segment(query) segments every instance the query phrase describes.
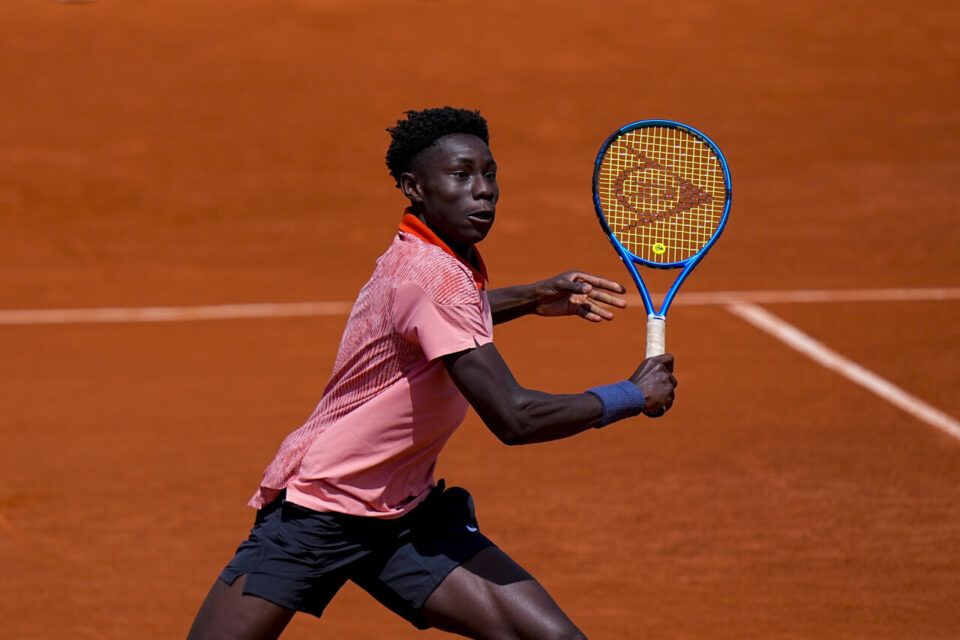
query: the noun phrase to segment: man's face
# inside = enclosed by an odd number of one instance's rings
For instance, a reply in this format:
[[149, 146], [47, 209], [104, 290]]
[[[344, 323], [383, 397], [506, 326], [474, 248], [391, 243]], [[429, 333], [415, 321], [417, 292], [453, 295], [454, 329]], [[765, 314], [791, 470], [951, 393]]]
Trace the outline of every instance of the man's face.
[[406, 196], [411, 200], [414, 212], [453, 249], [463, 256], [475, 244], [484, 239], [491, 228], [495, 217], [495, 208], [499, 195], [499, 188], [496, 179], [496, 165], [489, 147], [478, 137], [467, 134], [453, 134], [442, 138], [417, 156], [410, 172], [401, 176], [401, 186]]

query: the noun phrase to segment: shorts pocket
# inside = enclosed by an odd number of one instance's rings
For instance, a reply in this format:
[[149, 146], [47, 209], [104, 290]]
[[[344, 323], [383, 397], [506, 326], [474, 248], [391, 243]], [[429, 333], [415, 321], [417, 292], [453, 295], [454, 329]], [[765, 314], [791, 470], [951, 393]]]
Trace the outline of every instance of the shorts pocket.
[[450, 487], [430, 498], [426, 506], [424, 515], [425, 525], [432, 529], [453, 533], [473, 533], [479, 530], [473, 498], [467, 490], [461, 487]]

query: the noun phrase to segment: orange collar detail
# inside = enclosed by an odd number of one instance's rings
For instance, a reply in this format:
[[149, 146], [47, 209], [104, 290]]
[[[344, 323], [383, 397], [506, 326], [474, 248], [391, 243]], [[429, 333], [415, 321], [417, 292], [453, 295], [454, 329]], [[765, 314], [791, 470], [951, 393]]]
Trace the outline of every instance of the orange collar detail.
[[467, 261], [456, 253], [419, 218], [407, 209], [399, 226], [400, 231], [414, 236], [427, 243], [437, 246], [469, 268], [473, 276], [477, 288], [483, 290], [488, 279], [487, 271], [482, 258], [477, 248], [473, 246], [473, 252], [476, 262], [476, 266]]

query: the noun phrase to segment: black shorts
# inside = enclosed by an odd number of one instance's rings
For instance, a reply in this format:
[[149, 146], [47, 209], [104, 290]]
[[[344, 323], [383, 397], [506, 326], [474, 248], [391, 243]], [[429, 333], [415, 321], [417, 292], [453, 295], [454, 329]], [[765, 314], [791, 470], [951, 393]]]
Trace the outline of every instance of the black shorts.
[[427, 599], [451, 571], [493, 543], [479, 532], [472, 499], [466, 490], [458, 487], [445, 489], [442, 480], [428, 497], [410, 513], [395, 519], [384, 519], [314, 511], [286, 501], [281, 496], [259, 511], [248, 539], [240, 545], [233, 559], [220, 574], [220, 579], [229, 585], [245, 574], [244, 593], [260, 597], [286, 608], [319, 616], [335, 594], [347, 580], [352, 580], [386, 606], [419, 628], [428, 628], [419, 612]]

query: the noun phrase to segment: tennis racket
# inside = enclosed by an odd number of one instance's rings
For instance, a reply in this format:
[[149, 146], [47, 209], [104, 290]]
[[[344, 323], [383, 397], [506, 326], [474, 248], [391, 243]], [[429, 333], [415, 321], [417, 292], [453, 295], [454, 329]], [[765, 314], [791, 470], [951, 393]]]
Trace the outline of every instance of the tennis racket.
[[[728, 218], [732, 194], [729, 169], [720, 149], [707, 136], [690, 126], [667, 120], [644, 120], [629, 124], [617, 130], [603, 143], [596, 159], [593, 180], [593, 195], [596, 212], [604, 231], [637, 285], [647, 313], [646, 358], [665, 353], [666, 314], [681, 285], [721, 235]], [[657, 310], [637, 265], [658, 269], [682, 269]]]

